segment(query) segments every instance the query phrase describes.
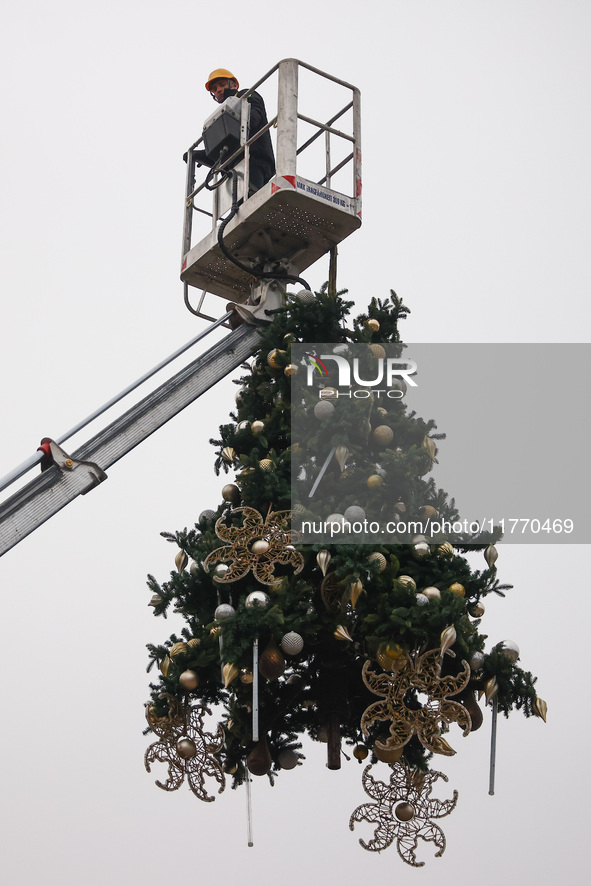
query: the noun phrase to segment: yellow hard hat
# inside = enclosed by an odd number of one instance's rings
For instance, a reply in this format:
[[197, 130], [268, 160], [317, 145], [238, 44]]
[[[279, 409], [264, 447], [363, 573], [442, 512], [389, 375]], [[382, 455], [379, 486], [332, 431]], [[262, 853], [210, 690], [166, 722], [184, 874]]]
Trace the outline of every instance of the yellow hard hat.
[[239, 85], [237, 78], [231, 72], [226, 69], [216, 69], [210, 73], [209, 77], [205, 85], [206, 90], [210, 92], [210, 86], [211, 82], [217, 79], [222, 78], [233, 80], [236, 82], [238, 89]]

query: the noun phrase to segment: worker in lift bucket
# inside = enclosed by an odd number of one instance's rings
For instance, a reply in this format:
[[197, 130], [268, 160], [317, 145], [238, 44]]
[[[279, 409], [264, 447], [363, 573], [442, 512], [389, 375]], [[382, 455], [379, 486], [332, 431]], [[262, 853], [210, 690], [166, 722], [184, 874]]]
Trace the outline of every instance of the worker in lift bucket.
[[[215, 101], [221, 104], [231, 97], [241, 97], [246, 95], [250, 106], [250, 116], [248, 137], [250, 138], [268, 123], [264, 102], [262, 98], [257, 92], [239, 91], [239, 83], [237, 79], [229, 70], [220, 68], [211, 72], [205, 86]], [[261, 188], [275, 173], [275, 162], [270, 134], [268, 130], [250, 145], [249, 178], [249, 188], [250, 194]]]

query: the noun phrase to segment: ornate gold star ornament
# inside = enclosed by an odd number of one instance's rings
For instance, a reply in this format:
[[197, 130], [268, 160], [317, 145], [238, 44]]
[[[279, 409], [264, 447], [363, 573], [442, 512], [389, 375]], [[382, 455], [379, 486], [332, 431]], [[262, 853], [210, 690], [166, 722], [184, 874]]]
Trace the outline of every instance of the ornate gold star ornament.
[[216, 578], [217, 583], [229, 583], [241, 579], [250, 571], [261, 584], [272, 586], [278, 580], [274, 573], [275, 564], [291, 565], [297, 575], [304, 567], [304, 557], [294, 549], [293, 544], [296, 537], [290, 528], [291, 510], [269, 512], [265, 521], [257, 510], [249, 507], [242, 507], [231, 511], [230, 516], [241, 515], [242, 526], [227, 526], [225, 515], [217, 520], [215, 527], [216, 536], [229, 543], [211, 552], [204, 561], [204, 567], [207, 571], [215, 563], [226, 563], [228, 568], [222, 576]]
[[424, 865], [423, 861], [417, 862], [415, 852], [419, 839], [434, 843], [437, 848], [436, 857], [441, 856], [446, 846], [445, 836], [441, 828], [432, 821], [450, 814], [456, 806], [458, 795], [455, 790], [451, 799], [442, 801], [431, 797], [432, 786], [439, 779], [448, 780], [444, 774], [433, 770], [423, 771], [410, 768], [405, 760], [392, 765], [389, 785], [375, 780], [370, 774], [371, 766], [367, 766], [363, 772], [362, 781], [365, 792], [378, 802], [363, 804], [356, 808], [350, 818], [349, 826], [352, 831], [356, 822], [366, 821], [377, 825], [373, 838], [367, 842], [360, 838], [359, 843], [368, 851], [379, 852], [387, 848], [396, 840], [398, 853], [405, 862], [412, 866], [419, 867]]
[[366, 736], [371, 726], [378, 722], [390, 722], [389, 735], [386, 741], [376, 741], [376, 747], [383, 750], [392, 750], [403, 747], [415, 734], [426, 749], [436, 753], [452, 756], [456, 752], [442, 736], [442, 731], [447, 731], [449, 723], [456, 722], [463, 728], [465, 737], [471, 730], [471, 718], [465, 707], [448, 698], [461, 692], [467, 685], [471, 675], [469, 663], [462, 661], [462, 669], [457, 676], [441, 676], [442, 652], [439, 648], [422, 653], [404, 654], [396, 662], [395, 672], [375, 673], [372, 661], [365, 661], [362, 672], [363, 680], [368, 689], [384, 699], [373, 703], [365, 710], [361, 720], [361, 729]]

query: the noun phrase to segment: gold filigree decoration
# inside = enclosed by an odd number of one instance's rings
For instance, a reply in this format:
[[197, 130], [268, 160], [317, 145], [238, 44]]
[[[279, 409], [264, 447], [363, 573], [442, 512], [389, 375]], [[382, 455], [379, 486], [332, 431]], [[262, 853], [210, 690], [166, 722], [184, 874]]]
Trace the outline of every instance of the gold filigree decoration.
[[346, 596], [344, 584], [337, 579], [335, 573], [328, 573], [322, 581], [320, 588], [322, 601], [328, 611], [336, 612], [339, 611], [344, 612], [346, 608]]
[[157, 786], [167, 791], [178, 790], [186, 777], [190, 789], [198, 798], [206, 802], [212, 802], [215, 798], [207, 793], [205, 782], [206, 777], [214, 778], [220, 786], [217, 793], [221, 793], [225, 787], [225, 777], [215, 755], [224, 746], [224, 733], [222, 725], [218, 724], [215, 734], [207, 733], [204, 728], [203, 719], [205, 714], [211, 715], [209, 708], [183, 707], [174, 697], [166, 695], [169, 700], [169, 717], [156, 718], [152, 716], [149, 706], [146, 711], [147, 720], [151, 728], [160, 738], [146, 749], [144, 760], [147, 771], [151, 771], [150, 765], [156, 761], [168, 764], [168, 776], [165, 784], [156, 779]]
[[[471, 718], [464, 706], [447, 698], [461, 692], [470, 680], [470, 668], [468, 662], [462, 661], [463, 670], [456, 676], [441, 676], [441, 649], [434, 649], [423, 653], [406, 654], [396, 661], [395, 673], [376, 673], [372, 668], [372, 662], [366, 660], [362, 672], [364, 682], [369, 690], [385, 700], [372, 703], [361, 717], [361, 729], [366, 736], [370, 726], [377, 722], [390, 722], [389, 735], [386, 741], [376, 741], [376, 747], [385, 750], [393, 750], [404, 746], [416, 734], [423, 746], [432, 752], [451, 756], [456, 752], [441, 735], [442, 731], [447, 731], [449, 723], [456, 722], [464, 729], [464, 737], [471, 731]], [[427, 699], [422, 705], [416, 693], [426, 694]]]
[[[424, 866], [425, 862], [416, 860], [415, 852], [419, 839], [434, 843], [438, 850], [434, 857], [440, 857], [445, 850], [446, 840], [442, 829], [431, 820], [448, 816], [456, 806], [458, 793], [454, 790], [452, 799], [441, 801], [430, 796], [434, 783], [440, 778], [447, 782], [447, 778], [443, 773], [431, 770], [426, 772], [410, 768], [405, 760], [389, 766], [392, 771], [389, 784], [377, 781], [370, 775], [371, 766], [367, 766], [363, 772], [362, 781], [365, 792], [378, 802], [363, 804], [356, 808], [350, 817], [349, 826], [353, 831], [355, 822], [366, 821], [377, 824], [373, 838], [366, 842], [360, 838], [359, 843], [368, 851], [379, 852], [389, 847], [395, 839], [398, 853], [407, 864], [416, 867]], [[400, 819], [396, 813], [398, 804], [404, 804]]]
[[218, 583], [227, 583], [239, 580], [251, 570], [256, 579], [262, 584], [271, 586], [278, 580], [274, 573], [275, 564], [292, 565], [296, 574], [302, 570], [304, 565], [304, 557], [293, 548], [293, 542], [298, 539], [296, 533], [290, 529], [291, 511], [269, 512], [265, 521], [257, 510], [249, 507], [244, 507], [232, 510], [231, 515], [242, 513], [242, 526], [228, 526], [223, 516], [216, 522], [215, 529], [217, 536], [228, 544], [211, 552], [204, 562], [205, 570], [215, 563], [226, 562], [229, 567], [223, 575], [215, 578]]

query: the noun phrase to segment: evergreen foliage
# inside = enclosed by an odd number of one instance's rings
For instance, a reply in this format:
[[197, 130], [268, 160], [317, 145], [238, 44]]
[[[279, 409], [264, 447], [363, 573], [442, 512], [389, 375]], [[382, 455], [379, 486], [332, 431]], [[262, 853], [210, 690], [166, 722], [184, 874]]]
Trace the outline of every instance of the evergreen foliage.
[[[388, 724], [379, 724], [363, 735], [359, 726], [362, 714], [376, 699], [360, 676], [364, 662], [381, 654], [395, 656], [440, 647], [442, 631], [453, 625], [457, 635], [450, 654], [443, 656], [443, 675], [459, 675], [464, 662], [477, 662], [486, 642], [473, 608], [492, 592], [503, 595], [508, 588], [498, 583], [495, 567], [475, 571], [457, 550], [440, 542], [418, 560], [411, 544], [300, 546], [304, 567], [296, 573], [292, 565], [275, 564], [276, 583], [271, 587], [260, 584], [251, 571], [232, 583], [216, 582], [214, 568], [204, 569], [206, 557], [224, 544], [215, 533], [215, 522], [223, 517], [227, 526], [242, 526], [242, 506], [256, 509], [263, 516], [290, 508], [292, 454], [290, 431], [290, 380], [285, 371], [293, 342], [345, 342], [374, 344], [400, 342], [399, 323], [410, 313], [394, 292], [384, 302], [373, 298], [367, 312], [350, 322], [351, 302], [322, 290], [312, 302], [293, 299], [262, 332], [260, 352], [239, 383], [235, 412], [212, 442], [217, 452], [215, 472], [234, 472], [240, 496], [202, 514], [194, 528], [162, 534], [187, 556], [165, 583], [148, 576], [155, 615], [166, 615], [171, 606], [187, 620], [181, 636], [173, 635], [162, 645], [149, 645], [150, 665], [160, 667], [158, 682], [151, 684], [151, 716], [166, 717], [169, 697], [220, 706], [226, 739], [218, 759], [238, 784], [244, 779], [245, 758], [252, 748], [251, 718], [252, 688], [250, 681], [253, 643], [257, 638], [261, 652], [278, 647], [288, 632], [298, 633], [304, 642], [300, 653], [286, 656], [285, 672], [277, 679], [259, 681], [261, 732], [266, 738], [276, 772], [282, 751], [300, 749], [303, 734], [325, 741], [327, 725], [337, 717], [343, 741], [374, 754], [374, 742], [384, 737]], [[380, 470], [392, 481], [379, 493], [390, 508], [392, 487], [413, 514], [428, 505], [452, 521], [457, 515], [454, 502], [424, 476], [434, 461], [423, 441], [440, 439], [433, 421], [423, 421], [398, 400], [388, 405], [388, 422], [395, 432], [396, 449], [379, 453]], [[526, 716], [535, 713], [535, 679], [507, 657], [499, 643], [472, 668], [469, 686], [456, 698], [474, 711], [476, 695], [496, 676], [499, 710], [522, 709]], [[354, 469], [376, 463], [367, 430], [359, 437], [359, 421], [354, 421], [346, 442]], [[404, 748], [404, 758], [413, 765], [425, 768], [430, 755], [415, 735]], [[303, 466], [321, 444], [312, 424], [306, 449], [296, 454]], [[270, 598], [268, 606], [245, 606], [246, 597], [255, 590], [265, 590]], [[198, 688], [187, 692], [178, 681], [187, 669], [198, 674]], [[218, 622], [214, 615], [218, 603], [231, 603], [236, 613]], [[226, 689], [220, 676], [223, 664], [236, 665], [235, 677]], [[441, 598], [426, 603], [416, 595], [426, 588], [438, 588]], [[325, 577], [317, 558], [321, 550], [331, 554]], [[385, 420], [374, 408], [367, 416], [368, 428]], [[412, 692], [404, 701], [409, 710], [421, 704]], [[336, 638], [340, 626], [347, 628], [351, 641]], [[357, 493], [369, 498], [364, 479]], [[338, 476], [328, 473], [327, 484], [338, 483]], [[370, 319], [378, 321], [379, 330], [367, 325]], [[358, 581], [362, 588], [354, 595], [351, 589]], [[449, 589], [461, 584], [464, 595]], [[494, 538], [482, 538], [481, 549]], [[275, 350], [272, 365], [266, 358]]]

